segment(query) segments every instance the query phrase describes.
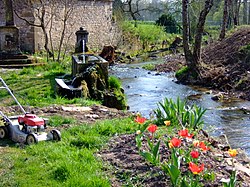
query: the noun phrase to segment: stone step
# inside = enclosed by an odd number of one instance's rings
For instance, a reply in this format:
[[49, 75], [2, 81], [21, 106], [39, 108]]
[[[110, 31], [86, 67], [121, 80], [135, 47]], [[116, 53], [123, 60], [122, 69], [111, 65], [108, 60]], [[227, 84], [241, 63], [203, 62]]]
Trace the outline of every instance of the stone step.
[[29, 56], [21, 54], [11, 54], [13, 55], [9, 54], [0, 54], [0, 60], [11, 59], [28, 59], [29, 57]]
[[31, 64], [32, 62], [32, 60], [30, 59], [7, 59], [1, 60], [0, 58], [0, 65], [4, 65], [19, 64]]
[[13, 69], [20, 69], [26, 67], [41, 66], [46, 64], [44, 63], [37, 63], [23, 64], [12, 64], [2, 65], [0, 62], [0, 68]]

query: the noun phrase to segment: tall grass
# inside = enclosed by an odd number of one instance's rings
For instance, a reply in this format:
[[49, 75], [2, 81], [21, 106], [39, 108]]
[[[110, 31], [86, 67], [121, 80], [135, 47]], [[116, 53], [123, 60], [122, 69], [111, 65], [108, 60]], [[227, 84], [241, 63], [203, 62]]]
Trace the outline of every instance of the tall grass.
[[43, 142], [21, 149], [12, 143], [9, 148], [5, 148], [4, 154], [1, 154], [0, 167], [1, 175], [0, 182], [0, 186], [39, 187], [47, 186], [50, 187], [57, 187], [80, 186], [84, 187], [111, 186], [107, 175], [102, 171], [103, 165], [101, 159], [96, 156], [97, 151], [103, 147], [110, 137], [116, 134], [135, 132], [135, 128], [133, 125], [132, 119], [128, 118], [124, 119], [108, 120], [99, 122], [93, 125], [84, 124], [62, 131], [62, 142], [52, 142], [54, 141]]

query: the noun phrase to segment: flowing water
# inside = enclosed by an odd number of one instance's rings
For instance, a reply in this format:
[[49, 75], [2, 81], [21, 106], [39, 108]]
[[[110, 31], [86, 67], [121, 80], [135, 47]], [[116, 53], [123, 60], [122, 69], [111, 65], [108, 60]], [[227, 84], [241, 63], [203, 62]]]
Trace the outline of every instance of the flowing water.
[[155, 72], [150, 72], [140, 67], [146, 63], [139, 63], [141, 64], [119, 65], [111, 67], [110, 74], [117, 76], [122, 81], [130, 111], [140, 112], [144, 116], [149, 117], [157, 107], [157, 103], [162, 101], [165, 98], [172, 98], [174, 102], [179, 97], [186, 100], [191, 104], [195, 104], [207, 110], [204, 115], [205, 129], [213, 136], [218, 136], [222, 134], [226, 134], [232, 148], [241, 148], [245, 150], [248, 156], [250, 156], [250, 113], [249, 115], [238, 109], [245, 107], [250, 109], [250, 102], [239, 100], [233, 100], [229, 102], [224, 102], [214, 101], [211, 99], [212, 95], [208, 90], [183, 85], [175, 83], [175, 79], [172, 73], [163, 73], [159, 75]]

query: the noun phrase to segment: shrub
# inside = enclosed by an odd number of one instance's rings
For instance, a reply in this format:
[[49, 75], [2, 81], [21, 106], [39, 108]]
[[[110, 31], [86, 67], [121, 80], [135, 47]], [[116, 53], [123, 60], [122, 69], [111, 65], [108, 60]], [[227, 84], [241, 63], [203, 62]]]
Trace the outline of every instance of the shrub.
[[165, 27], [165, 31], [168, 33], [178, 33], [178, 25], [175, 19], [172, 15], [168, 14], [163, 14], [156, 22], [156, 24], [160, 26], [164, 26]]

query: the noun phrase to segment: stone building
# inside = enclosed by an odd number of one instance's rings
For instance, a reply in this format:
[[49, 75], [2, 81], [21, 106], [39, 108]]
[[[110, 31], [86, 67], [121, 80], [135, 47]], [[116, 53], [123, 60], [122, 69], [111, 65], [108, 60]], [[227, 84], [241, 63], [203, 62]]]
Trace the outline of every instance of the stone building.
[[[47, 3], [40, 5], [37, 0], [34, 0], [35, 4], [28, 6], [24, 2], [29, 0], [13, 0], [13, 8], [16, 12], [14, 15], [14, 20], [15, 26], [19, 29], [20, 41], [20, 47], [21, 51], [33, 53], [44, 49], [44, 34], [41, 27], [33, 26], [31, 25], [38, 25], [42, 22], [39, 19], [44, 6], [45, 20], [45, 26], [48, 36], [49, 41], [48, 48], [58, 49], [64, 26], [66, 27], [63, 40], [63, 50], [72, 51], [75, 45], [76, 39], [75, 32], [81, 27], [82, 27], [89, 32], [88, 46], [93, 49], [100, 49], [105, 45], [116, 45], [118, 29], [112, 19], [112, 12], [113, 0], [76, 0], [68, 1], [64, 0], [44, 1]], [[0, 0], [0, 26], [5, 26], [5, 1]], [[66, 15], [68, 16], [64, 25], [63, 19]], [[68, 2], [67, 4], [63, 4], [63, 2]], [[27, 23], [28, 20], [31, 23]]]

